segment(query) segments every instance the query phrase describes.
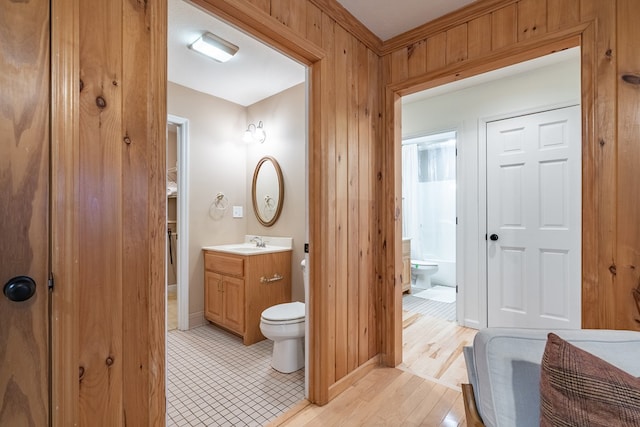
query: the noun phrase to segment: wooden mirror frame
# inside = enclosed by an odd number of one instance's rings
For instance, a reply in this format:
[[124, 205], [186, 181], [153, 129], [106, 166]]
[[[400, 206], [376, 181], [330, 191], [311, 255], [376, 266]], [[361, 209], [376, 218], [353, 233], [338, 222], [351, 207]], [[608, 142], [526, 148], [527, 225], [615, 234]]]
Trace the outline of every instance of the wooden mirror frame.
[[[271, 156], [265, 156], [259, 160], [255, 169], [252, 182], [252, 200], [254, 213], [257, 219], [262, 225], [267, 227], [272, 226], [276, 222], [280, 215], [282, 210], [284, 197], [284, 183], [281, 169], [276, 159]], [[274, 215], [270, 220], [265, 220], [260, 214], [256, 193], [256, 186], [260, 168], [267, 162], [271, 162], [274, 167], [278, 181], [278, 200]]]

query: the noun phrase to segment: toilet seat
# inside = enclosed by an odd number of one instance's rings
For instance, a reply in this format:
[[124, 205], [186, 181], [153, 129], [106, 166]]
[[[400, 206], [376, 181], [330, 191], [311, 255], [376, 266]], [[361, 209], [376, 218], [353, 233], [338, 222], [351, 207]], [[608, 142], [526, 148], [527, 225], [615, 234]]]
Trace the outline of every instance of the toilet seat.
[[410, 261], [411, 267], [415, 268], [426, 267], [438, 267], [438, 264], [421, 260], [419, 260], [411, 259]]
[[290, 303], [285, 303], [276, 305], [268, 308], [261, 313], [261, 321], [266, 324], [279, 325], [283, 325], [301, 323], [305, 322], [305, 304], [300, 302], [294, 302]]

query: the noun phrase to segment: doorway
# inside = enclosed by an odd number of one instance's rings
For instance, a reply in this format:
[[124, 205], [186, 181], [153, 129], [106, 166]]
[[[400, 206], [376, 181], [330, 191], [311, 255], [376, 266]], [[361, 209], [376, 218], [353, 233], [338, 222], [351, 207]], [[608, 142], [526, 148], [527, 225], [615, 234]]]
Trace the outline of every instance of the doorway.
[[452, 321], [456, 321], [456, 213], [457, 193], [456, 189], [457, 159], [457, 133], [454, 129], [435, 133], [402, 139], [402, 202], [403, 258], [409, 258], [410, 270], [407, 274], [410, 284], [403, 298], [403, 311]]
[[402, 97], [402, 138], [406, 139], [422, 134], [433, 134], [445, 129], [457, 129], [458, 179], [456, 187], [458, 192], [456, 253], [457, 321], [460, 325], [477, 329], [487, 326], [486, 245], [484, 238], [486, 231], [486, 187], [484, 183], [486, 155], [482, 151], [481, 146], [483, 139], [481, 124], [491, 120], [513, 116], [527, 112], [549, 109], [562, 105], [580, 104], [580, 48], [572, 48], [494, 71]]
[[[200, 395], [210, 396], [198, 419], [206, 425], [228, 421], [235, 424], [243, 421], [242, 412], [259, 424], [268, 420], [259, 419], [260, 413], [273, 414], [288, 407], [290, 398], [304, 399], [305, 370], [287, 376], [274, 373], [270, 365], [272, 343], [266, 340], [244, 347], [241, 338], [207, 322], [205, 318], [203, 247], [240, 242], [248, 235], [293, 237], [291, 300], [305, 301], [300, 261], [304, 256], [304, 243], [306, 235], [306, 218], [295, 209], [306, 202], [306, 147], [307, 141], [306, 74], [304, 66], [295, 63], [300, 81], [267, 94], [271, 82], [264, 82], [259, 91], [252, 85], [268, 71], [249, 66], [249, 73], [238, 69], [238, 64], [249, 57], [276, 66], [272, 49], [205, 12], [181, 1], [171, 0], [169, 4], [169, 65], [168, 104], [169, 122], [176, 122], [176, 116], [188, 121], [188, 133], [178, 144], [177, 238], [178, 289], [179, 317], [185, 321], [168, 335], [168, 423], [180, 423], [184, 417], [181, 407], [194, 399], [190, 390], [198, 387]], [[252, 177], [258, 161], [266, 155], [276, 158], [283, 171], [286, 197], [279, 220], [269, 228], [260, 224], [251, 207]], [[191, 56], [198, 55], [188, 49], [186, 42], [178, 43], [179, 35], [190, 32], [172, 27], [177, 22], [213, 32], [239, 47], [237, 57], [220, 65], [204, 57], [199, 66], [212, 66], [213, 71], [197, 78], [191, 77], [182, 65]], [[258, 141], [243, 141], [246, 129], [262, 129], [267, 137]], [[193, 372], [210, 379], [204, 384], [196, 379], [192, 385], [188, 380]], [[224, 83], [219, 93], [205, 83], [211, 80]], [[272, 82], [285, 80], [286, 73], [280, 73]], [[203, 354], [199, 359], [190, 356], [195, 353]]]

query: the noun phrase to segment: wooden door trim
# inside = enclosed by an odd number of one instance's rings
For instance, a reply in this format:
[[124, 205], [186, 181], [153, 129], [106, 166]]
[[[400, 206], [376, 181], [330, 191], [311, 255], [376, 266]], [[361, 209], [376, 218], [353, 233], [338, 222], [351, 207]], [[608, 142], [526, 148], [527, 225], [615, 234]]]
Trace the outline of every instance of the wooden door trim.
[[[402, 362], [402, 297], [398, 266], [402, 265], [401, 224], [400, 216], [401, 208], [401, 130], [401, 96], [413, 93], [552, 53], [559, 50], [581, 46], [582, 94], [582, 139], [583, 143], [582, 164], [583, 175], [582, 179], [583, 193], [582, 212], [594, 212], [596, 197], [587, 197], [588, 192], [594, 193], [595, 189], [584, 186], [588, 180], [587, 174], [595, 170], [595, 156], [589, 153], [595, 143], [594, 136], [595, 110], [593, 106], [595, 95], [594, 76], [593, 71], [596, 67], [594, 22], [590, 21], [565, 30], [553, 33], [536, 40], [523, 42], [478, 59], [463, 62], [386, 86], [385, 112], [387, 117], [386, 138], [383, 156], [383, 170], [389, 171], [384, 187], [389, 195], [383, 199], [387, 207], [382, 224], [386, 235], [387, 253], [383, 260], [387, 272], [383, 280], [382, 306], [387, 308], [388, 312], [382, 314], [383, 363], [389, 366], [396, 366]], [[589, 276], [587, 260], [591, 259], [592, 248], [585, 247], [589, 233], [597, 233], [597, 223], [582, 221], [582, 285], [585, 289], [585, 278]], [[391, 75], [387, 70], [386, 79]]]
[[78, 175], [78, 159], [74, 156], [79, 143], [78, 129], [79, 65], [78, 47], [79, 43], [79, 0], [51, 0], [51, 195], [51, 264], [55, 282], [55, 290], [52, 294], [52, 307], [51, 420], [52, 426], [77, 424], [79, 411], [78, 350], [78, 296], [77, 287], [72, 285], [78, 281], [78, 266], [75, 261], [77, 234], [77, 199], [75, 179]]

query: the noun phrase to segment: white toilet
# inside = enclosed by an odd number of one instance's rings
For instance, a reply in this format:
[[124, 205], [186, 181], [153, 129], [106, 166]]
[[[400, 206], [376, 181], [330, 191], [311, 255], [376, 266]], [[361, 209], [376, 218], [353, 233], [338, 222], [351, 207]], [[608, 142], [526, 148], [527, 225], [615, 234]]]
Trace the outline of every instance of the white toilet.
[[[268, 308], [262, 312], [260, 325], [260, 329], [263, 335], [274, 342], [271, 366], [276, 370], [283, 373], [292, 373], [304, 367], [305, 308], [305, 304], [300, 302], [290, 302], [276, 305]], [[305, 299], [307, 294], [308, 280], [304, 259], [301, 264], [303, 270], [305, 293]]]
[[435, 274], [439, 270], [438, 264], [431, 262], [421, 260], [417, 260], [411, 259], [411, 273], [415, 278], [415, 282], [414, 287], [422, 289], [427, 289], [431, 287], [431, 276]]

